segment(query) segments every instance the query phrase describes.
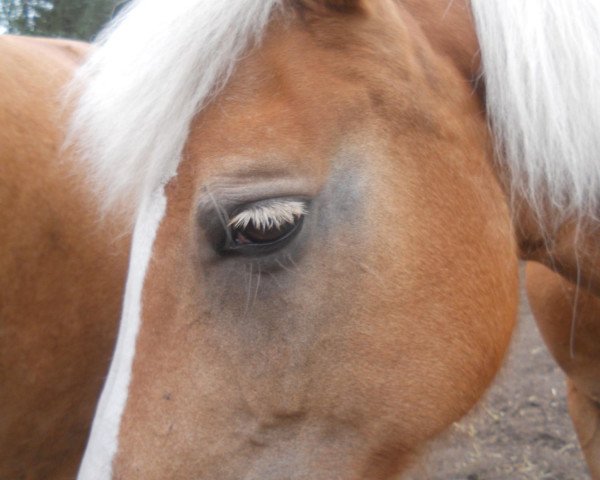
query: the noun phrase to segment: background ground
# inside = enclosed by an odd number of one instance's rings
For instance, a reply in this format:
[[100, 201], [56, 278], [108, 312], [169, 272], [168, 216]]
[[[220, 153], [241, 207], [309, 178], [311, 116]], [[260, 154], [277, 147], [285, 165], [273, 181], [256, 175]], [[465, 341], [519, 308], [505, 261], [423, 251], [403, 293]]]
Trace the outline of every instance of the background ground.
[[567, 411], [563, 375], [543, 345], [525, 299], [522, 304], [520, 321], [506, 365], [484, 401], [470, 416], [453, 426], [447, 437], [432, 445], [430, 454], [423, 459], [409, 478], [416, 480], [585, 480], [589, 478]]

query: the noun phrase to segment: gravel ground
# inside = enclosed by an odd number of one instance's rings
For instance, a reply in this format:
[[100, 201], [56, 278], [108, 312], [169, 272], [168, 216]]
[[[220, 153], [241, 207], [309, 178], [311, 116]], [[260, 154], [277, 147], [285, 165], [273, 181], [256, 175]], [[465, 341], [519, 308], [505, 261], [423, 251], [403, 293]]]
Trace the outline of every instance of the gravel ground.
[[506, 364], [484, 400], [468, 417], [455, 424], [447, 435], [433, 444], [428, 455], [424, 456], [408, 478], [412, 480], [540, 480], [544, 479], [561, 480], [585, 480], [590, 478], [584, 463], [567, 411], [563, 374], [545, 349], [525, 300], [523, 300], [520, 320]]

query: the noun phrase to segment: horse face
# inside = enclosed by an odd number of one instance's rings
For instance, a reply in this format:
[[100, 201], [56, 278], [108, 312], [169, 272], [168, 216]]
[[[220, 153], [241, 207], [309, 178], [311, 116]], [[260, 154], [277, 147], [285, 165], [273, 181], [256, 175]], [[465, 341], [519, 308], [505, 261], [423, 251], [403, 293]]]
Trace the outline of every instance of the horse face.
[[448, 59], [436, 54], [410, 15], [392, 2], [372, 2], [367, 10], [350, 14], [316, 15], [307, 10], [271, 24], [261, 45], [248, 54], [225, 89], [195, 121], [177, 174], [165, 188], [166, 210], [158, 228], [141, 295], [141, 323], [113, 469], [114, 478], [313, 479], [388, 478], [403, 469], [422, 444], [464, 414], [480, 396], [500, 364], [512, 329], [517, 304], [515, 254], [506, 202], [489, 164], [489, 142], [477, 99]]

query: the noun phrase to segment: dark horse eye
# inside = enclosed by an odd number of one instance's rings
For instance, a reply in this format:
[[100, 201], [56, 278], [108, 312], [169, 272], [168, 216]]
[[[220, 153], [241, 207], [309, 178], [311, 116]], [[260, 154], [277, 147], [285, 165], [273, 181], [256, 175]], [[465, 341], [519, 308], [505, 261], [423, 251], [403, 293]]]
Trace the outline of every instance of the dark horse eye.
[[284, 247], [300, 231], [306, 212], [306, 203], [295, 201], [272, 201], [256, 204], [238, 213], [229, 224], [227, 238], [221, 248], [222, 253], [236, 253], [254, 255], [269, 253]]
[[270, 244], [284, 240], [297, 229], [302, 220], [302, 216], [291, 223], [286, 223], [282, 225], [264, 228], [258, 228], [252, 222], [244, 228], [238, 229], [234, 229], [232, 233], [232, 238], [236, 246], [237, 245], [249, 245], [254, 244], [259, 245]]

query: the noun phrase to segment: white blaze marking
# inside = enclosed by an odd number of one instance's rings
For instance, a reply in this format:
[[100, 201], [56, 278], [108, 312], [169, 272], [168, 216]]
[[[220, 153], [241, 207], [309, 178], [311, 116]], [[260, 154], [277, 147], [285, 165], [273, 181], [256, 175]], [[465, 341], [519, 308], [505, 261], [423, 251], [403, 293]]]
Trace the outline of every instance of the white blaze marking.
[[97, 407], [90, 436], [78, 475], [78, 480], [109, 480], [112, 475], [112, 463], [117, 450], [120, 424], [127, 400], [137, 337], [141, 321], [141, 304], [144, 281], [158, 227], [165, 213], [167, 203], [162, 186], [158, 192], [148, 198], [142, 205], [135, 225], [123, 309], [116, 346], [108, 376]]

